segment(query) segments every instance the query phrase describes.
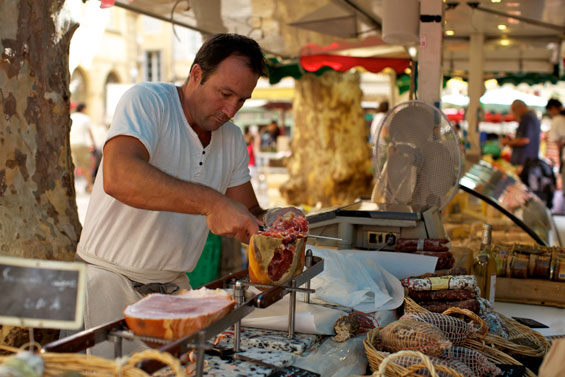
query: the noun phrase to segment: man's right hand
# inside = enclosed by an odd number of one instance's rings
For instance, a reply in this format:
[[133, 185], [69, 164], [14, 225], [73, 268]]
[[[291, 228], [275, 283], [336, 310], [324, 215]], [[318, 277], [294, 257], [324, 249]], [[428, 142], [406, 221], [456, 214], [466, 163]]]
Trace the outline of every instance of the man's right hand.
[[251, 236], [259, 231], [259, 225], [258, 221], [247, 209], [244, 205], [228, 198], [223, 195], [215, 204], [210, 211], [206, 215], [207, 223], [212, 233], [219, 235], [232, 237], [243, 243], [248, 243]]

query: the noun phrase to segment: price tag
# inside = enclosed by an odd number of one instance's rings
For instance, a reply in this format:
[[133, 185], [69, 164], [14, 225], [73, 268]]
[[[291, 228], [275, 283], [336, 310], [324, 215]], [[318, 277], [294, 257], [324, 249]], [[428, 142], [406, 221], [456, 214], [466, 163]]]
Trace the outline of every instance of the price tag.
[[36, 328], [78, 329], [82, 326], [85, 298], [85, 265], [82, 263], [51, 261], [0, 256], [0, 324]]

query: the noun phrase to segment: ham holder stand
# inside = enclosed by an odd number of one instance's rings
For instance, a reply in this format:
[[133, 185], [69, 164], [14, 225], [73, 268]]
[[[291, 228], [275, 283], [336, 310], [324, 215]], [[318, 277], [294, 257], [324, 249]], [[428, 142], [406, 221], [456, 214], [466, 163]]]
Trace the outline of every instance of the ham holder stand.
[[[205, 351], [212, 348], [212, 344], [206, 341], [214, 338], [223, 331], [233, 326], [234, 332], [234, 358], [238, 358], [238, 353], [240, 349], [240, 335], [241, 320], [256, 308], [266, 308], [283, 298], [286, 294], [290, 294], [288, 314], [288, 338], [295, 338], [296, 291], [304, 292], [305, 302], [310, 303], [310, 293], [315, 292], [310, 287], [310, 280], [322, 272], [324, 268], [324, 260], [314, 256], [309, 248], [306, 252], [305, 270], [286, 284], [277, 286], [250, 283], [247, 270], [240, 271], [206, 284], [205, 287], [211, 289], [233, 289], [233, 294], [237, 304], [234, 310], [223, 317], [197, 332], [176, 340], [170, 341], [161, 339], [137, 336], [128, 328], [124, 318], [47, 344], [43, 348], [45, 352], [81, 352], [101, 342], [109, 341], [114, 343], [114, 353], [116, 358], [122, 357], [122, 344], [124, 339], [128, 341], [136, 339], [155, 345], [160, 344], [159, 351], [168, 353], [178, 358], [195, 348], [197, 354], [196, 377], [203, 376]], [[140, 363], [139, 367], [148, 373], [152, 373], [163, 367], [163, 364], [154, 360], [148, 360]], [[249, 298], [246, 298], [246, 290], [250, 285], [265, 290]], [[242, 357], [243, 360], [258, 364], [262, 364], [261, 360], [255, 360], [248, 357]]]

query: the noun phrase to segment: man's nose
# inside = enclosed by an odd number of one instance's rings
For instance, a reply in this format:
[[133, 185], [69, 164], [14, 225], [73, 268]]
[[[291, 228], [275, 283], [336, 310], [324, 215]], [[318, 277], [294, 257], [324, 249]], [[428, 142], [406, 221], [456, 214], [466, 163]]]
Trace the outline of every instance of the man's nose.
[[223, 111], [230, 119], [233, 118], [241, 106], [237, 100], [235, 101], [226, 101], [226, 102], [223, 107]]

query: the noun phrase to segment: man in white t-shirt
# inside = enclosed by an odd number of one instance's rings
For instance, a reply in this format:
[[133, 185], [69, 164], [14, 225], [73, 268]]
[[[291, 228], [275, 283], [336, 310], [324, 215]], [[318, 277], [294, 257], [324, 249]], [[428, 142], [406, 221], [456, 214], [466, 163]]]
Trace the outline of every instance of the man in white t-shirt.
[[373, 118], [370, 128], [370, 132], [369, 141], [373, 150], [377, 142], [376, 137], [377, 139], [377, 134], [380, 124], [387, 113], [389, 109], [389, 105], [388, 101], [381, 101], [376, 113]]
[[86, 181], [86, 191], [91, 193], [93, 181], [92, 172], [93, 168], [92, 151], [94, 151], [96, 147], [91, 127], [91, 121], [89, 116], [85, 113], [86, 105], [80, 102], [77, 106], [76, 111], [70, 115], [72, 122], [70, 133], [70, 141], [72, 158], [75, 165], [80, 171]]
[[[219, 34], [206, 41], [197, 53], [187, 81], [180, 87], [165, 83], [141, 83], [128, 90], [119, 101], [104, 147], [100, 174], [95, 182], [76, 256], [87, 263], [87, 278], [85, 328], [90, 328], [122, 318], [124, 307], [151, 292], [173, 293], [181, 289], [191, 289], [185, 272], [193, 270], [204, 247], [208, 232], [233, 237], [242, 242], [248, 242], [251, 235], [257, 232], [262, 212], [250, 182], [247, 151], [242, 132], [230, 120], [251, 95], [259, 78], [265, 71], [264, 58], [257, 43], [246, 37], [233, 34]], [[113, 345], [107, 341], [89, 350], [94, 354], [113, 358]], [[139, 349], [139, 344], [124, 341], [125, 353]]]
[[549, 141], [556, 143], [559, 153], [560, 172], [562, 179], [562, 192], [565, 184], [565, 175], [563, 150], [565, 146], [565, 116], [562, 104], [558, 99], [550, 99], [546, 106], [546, 113], [552, 118], [551, 127], [549, 134]]

